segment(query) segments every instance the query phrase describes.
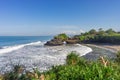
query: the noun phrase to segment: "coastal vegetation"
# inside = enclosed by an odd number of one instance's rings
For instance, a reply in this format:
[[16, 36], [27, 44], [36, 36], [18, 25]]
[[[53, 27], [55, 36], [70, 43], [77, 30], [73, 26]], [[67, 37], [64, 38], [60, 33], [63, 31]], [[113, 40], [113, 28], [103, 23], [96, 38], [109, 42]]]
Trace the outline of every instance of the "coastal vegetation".
[[53, 66], [50, 70], [43, 72], [41, 72], [37, 69], [33, 69], [33, 72], [26, 71], [23, 66], [19, 65], [14, 66], [14, 69], [12, 71], [8, 72], [7, 72], [4, 74], [0, 76], [0, 80], [119, 80], [120, 78], [120, 73], [119, 75], [120, 69], [120, 52], [118, 52], [117, 57], [115, 60], [111, 61], [108, 60], [101, 56], [97, 61], [88, 61], [81, 57], [74, 52], [72, 52], [67, 56], [66, 63], [67, 64], [57, 66]]
[[110, 29], [106, 30], [106, 31], [101, 28], [97, 31], [95, 29], [91, 29], [90, 31], [83, 33], [79, 34], [81, 35], [76, 35], [73, 37], [79, 39], [80, 44], [81, 42], [84, 43], [107, 43], [116, 44], [120, 44], [120, 33], [115, 31], [112, 29]]
[[120, 33], [113, 30], [114, 29], [103, 30], [101, 27], [99, 30], [91, 29], [90, 31], [83, 33], [82, 33], [79, 35], [75, 35], [71, 37], [67, 36], [65, 33], [59, 34], [52, 39], [52, 40], [47, 42], [45, 45], [47, 45], [51, 46], [52, 44], [52, 46], [63, 45], [63, 42], [67, 42], [65, 43], [69, 44], [84, 43], [105, 43], [116, 44], [120, 44]]
[[60, 34], [59, 34], [53, 38], [55, 39], [63, 41], [66, 41], [69, 37], [64, 33]]
[[47, 42], [45, 45], [54, 46], [63, 45], [63, 42], [67, 40], [69, 37], [64, 33], [60, 34], [59, 34], [55, 36], [54, 37], [52, 40], [48, 41]]

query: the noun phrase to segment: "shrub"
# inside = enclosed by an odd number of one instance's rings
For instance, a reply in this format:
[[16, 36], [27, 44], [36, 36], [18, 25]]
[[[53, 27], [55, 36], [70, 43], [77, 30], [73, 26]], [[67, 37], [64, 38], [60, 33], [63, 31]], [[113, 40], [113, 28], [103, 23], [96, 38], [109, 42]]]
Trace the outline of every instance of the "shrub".
[[61, 33], [63, 34], [60, 34], [54, 37], [54, 38], [60, 40], [65, 41], [69, 38], [68, 37], [65, 33]]
[[68, 65], [74, 65], [78, 63], [79, 61], [79, 54], [78, 56], [75, 52], [71, 52], [67, 57], [66, 62]]

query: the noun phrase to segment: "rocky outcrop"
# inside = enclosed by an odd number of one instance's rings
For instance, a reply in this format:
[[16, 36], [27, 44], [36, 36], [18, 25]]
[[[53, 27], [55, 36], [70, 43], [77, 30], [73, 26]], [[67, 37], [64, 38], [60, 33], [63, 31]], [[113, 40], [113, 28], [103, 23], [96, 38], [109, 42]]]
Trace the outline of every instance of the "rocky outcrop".
[[53, 39], [50, 41], [46, 41], [48, 42], [44, 45], [53, 46], [57, 46], [65, 44], [63, 42], [63, 41], [57, 39]]
[[70, 39], [66, 40], [66, 44], [75, 44], [79, 42], [79, 40], [75, 38], [68, 38]]
[[65, 40], [64, 40], [60, 38], [61, 39], [57, 38], [55, 38], [49, 41], [46, 41], [48, 42], [44, 45], [51, 46], [57, 46], [65, 44], [75, 44], [79, 42], [79, 40], [75, 38], [69, 38]]
[[70, 39], [72, 40], [67, 39], [69, 40], [66, 40], [66, 44], [74, 44], [78, 43], [78, 40]]

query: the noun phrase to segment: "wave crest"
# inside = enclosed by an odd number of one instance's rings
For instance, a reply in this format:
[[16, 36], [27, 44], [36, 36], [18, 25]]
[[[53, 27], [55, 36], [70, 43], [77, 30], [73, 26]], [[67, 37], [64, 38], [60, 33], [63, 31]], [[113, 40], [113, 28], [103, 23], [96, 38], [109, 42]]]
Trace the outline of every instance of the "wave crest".
[[45, 44], [40, 41], [36, 41], [38, 42], [33, 42], [31, 43], [18, 45], [12, 46], [6, 46], [0, 49], [0, 54], [11, 52], [15, 50], [21, 49], [22, 48], [26, 46], [33, 45], [41, 45]]

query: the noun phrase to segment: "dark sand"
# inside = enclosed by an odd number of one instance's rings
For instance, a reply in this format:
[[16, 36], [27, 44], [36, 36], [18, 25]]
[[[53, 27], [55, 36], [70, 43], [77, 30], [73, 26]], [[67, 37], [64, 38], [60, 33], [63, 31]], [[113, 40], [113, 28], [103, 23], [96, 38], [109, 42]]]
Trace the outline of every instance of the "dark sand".
[[92, 48], [93, 51], [89, 53], [84, 56], [82, 56], [88, 60], [97, 60], [101, 57], [99, 56], [102, 56], [108, 59], [114, 60], [116, 57], [116, 52], [119, 51], [120, 45], [115, 45], [101, 44], [82, 44], [91, 48]]

